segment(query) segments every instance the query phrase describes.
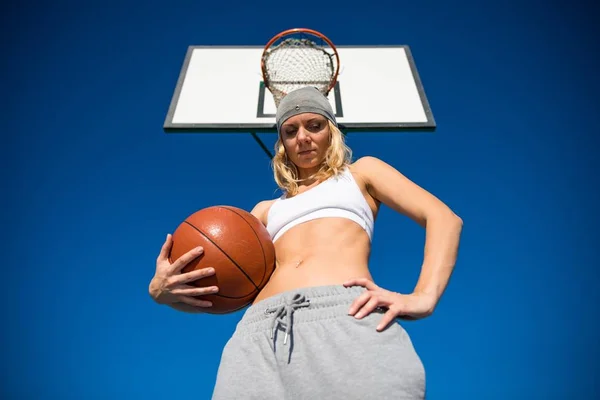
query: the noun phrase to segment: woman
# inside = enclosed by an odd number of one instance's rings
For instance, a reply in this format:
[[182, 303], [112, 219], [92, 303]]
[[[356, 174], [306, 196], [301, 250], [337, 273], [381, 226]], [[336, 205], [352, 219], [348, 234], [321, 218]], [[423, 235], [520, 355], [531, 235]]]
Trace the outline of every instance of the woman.
[[[270, 233], [276, 249], [276, 268], [267, 284], [244, 314], [223, 352], [212, 399], [423, 399], [425, 395], [425, 371], [408, 335], [396, 319], [418, 319], [431, 315], [447, 285], [456, 261], [462, 222], [444, 203], [412, 182], [391, 166], [374, 157], [364, 157], [351, 164], [351, 151], [345, 144], [329, 102], [317, 89], [307, 87], [290, 93], [281, 101], [276, 118], [279, 136], [273, 163], [275, 180], [285, 193], [280, 198], [259, 202], [252, 211]], [[373, 282], [368, 265], [375, 218], [382, 203], [411, 218], [426, 229], [425, 253], [420, 275], [412, 294], [400, 294], [384, 289]], [[215, 273], [207, 269], [181, 274], [180, 269], [201, 253], [192, 251], [171, 265], [167, 258], [171, 244], [169, 235], [157, 260], [156, 274], [150, 285], [150, 292], [156, 301], [182, 311], [200, 312], [211, 303], [192, 297], [213, 292], [219, 288], [196, 288], [186, 283]]]

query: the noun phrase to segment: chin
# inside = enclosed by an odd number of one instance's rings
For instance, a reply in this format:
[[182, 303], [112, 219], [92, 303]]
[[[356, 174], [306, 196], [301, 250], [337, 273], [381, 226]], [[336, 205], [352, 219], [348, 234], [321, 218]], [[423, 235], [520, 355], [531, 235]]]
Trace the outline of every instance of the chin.
[[301, 158], [297, 160], [295, 164], [300, 168], [313, 168], [319, 165], [324, 162], [324, 158], [319, 158], [315, 156], [308, 158]]

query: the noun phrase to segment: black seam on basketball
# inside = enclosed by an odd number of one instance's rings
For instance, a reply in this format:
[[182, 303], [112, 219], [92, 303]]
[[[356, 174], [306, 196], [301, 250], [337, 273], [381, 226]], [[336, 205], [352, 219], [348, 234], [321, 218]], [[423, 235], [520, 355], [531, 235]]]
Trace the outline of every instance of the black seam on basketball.
[[204, 296], [211, 296], [220, 297], [228, 299], [233, 299], [237, 300], [248, 297], [248, 296], [257, 294], [257, 292], [252, 292], [239, 297], [226, 296], [218, 293], [212, 293], [207, 295], [203, 295], [195, 296], [196, 297], [202, 298]]
[[240, 214], [238, 212], [231, 208], [226, 206], [222, 206], [222, 208], [225, 208], [241, 217], [249, 226], [251, 230], [255, 235], [259, 244], [260, 245], [263, 256], [263, 263], [264, 267], [263, 276], [261, 279], [259, 286], [262, 284], [265, 278], [267, 268], [266, 261], [266, 257], [262, 243], [260, 239], [250, 223]]
[[258, 287], [256, 285], [243, 269], [221, 248], [203, 232], [198, 228], [187, 221], [184, 221], [185, 223], [195, 229], [216, 247], [243, 273], [255, 288], [258, 291]]

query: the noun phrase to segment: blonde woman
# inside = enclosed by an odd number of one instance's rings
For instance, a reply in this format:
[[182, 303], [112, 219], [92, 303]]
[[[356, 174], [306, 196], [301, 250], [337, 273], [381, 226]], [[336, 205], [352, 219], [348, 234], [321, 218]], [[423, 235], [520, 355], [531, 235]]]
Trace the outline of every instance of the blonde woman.
[[[224, 347], [212, 399], [425, 399], [425, 369], [407, 333], [398, 322], [402, 319], [419, 319], [431, 315], [447, 285], [456, 261], [463, 222], [449, 207], [386, 163], [374, 157], [365, 157], [352, 162], [352, 153], [345, 143], [328, 100], [316, 89], [308, 87], [289, 93], [281, 102], [276, 117], [279, 136], [273, 161], [274, 179], [284, 193], [281, 197], [260, 202], [251, 211], [270, 232], [276, 251], [276, 268], [268, 283], [243, 315], [233, 335]], [[408, 217], [426, 229], [424, 257], [419, 278], [411, 294], [394, 293], [373, 282], [369, 267], [369, 259], [375, 220], [382, 203]], [[172, 241], [168, 237], [158, 258], [156, 274], [150, 285], [150, 292], [157, 302], [188, 312], [201, 312], [210, 303], [191, 297], [208, 293], [212, 289], [189, 286], [185, 283], [212, 274], [208, 269], [181, 275], [178, 271], [197, 255], [191, 252], [171, 265], [166, 258]]]

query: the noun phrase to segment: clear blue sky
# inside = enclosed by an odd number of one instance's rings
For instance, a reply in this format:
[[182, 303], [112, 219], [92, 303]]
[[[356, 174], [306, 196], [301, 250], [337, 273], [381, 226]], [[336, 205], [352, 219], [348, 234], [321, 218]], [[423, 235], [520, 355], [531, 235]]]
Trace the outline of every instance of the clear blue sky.
[[[249, 134], [165, 135], [162, 126], [188, 45], [263, 45], [272, 35], [287, 28], [305, 26], [324, 32], [338, 45], [410, 44], [438, 125], [437, 133], [356, 133], [347, 138], [356, 156], [377, 155], [449, 204], [465, 221], [458, 265], [450, 285], [433, 317], [405, 324], [426, 367], [429, 399], [590, 399], [600, 392], [597, 367], [600, 350], [597, 337], [599, 259], [597, 226], [599, 221], [597, 94], [600, 90], [597, 30], [590, 10], [530, 1], [483, 5], [476, 1], [440, 2], [322, 3], [222, 2], [64, 2], [58, 5], [22, 4], [3, 11], [2, 186], [3, 328], [2, 399], [206, 399], [210, 396], [222, 348], [242, 314], [222, 316], [185, 314], [154, 304], [146, 292], [157, 254], [167, 232], [195, 210], [219, 203], [250, 209], [257, 201], [272, 197], [275, 189], [267, 158]], [[408, 292], [416, 282], [423, 253], [424, 233], [415, 223], [384, 208], [376, 226], [371, 270], [377, 283], [392, 290]], [[271, 147], [275, 136], [262, 136]]]

